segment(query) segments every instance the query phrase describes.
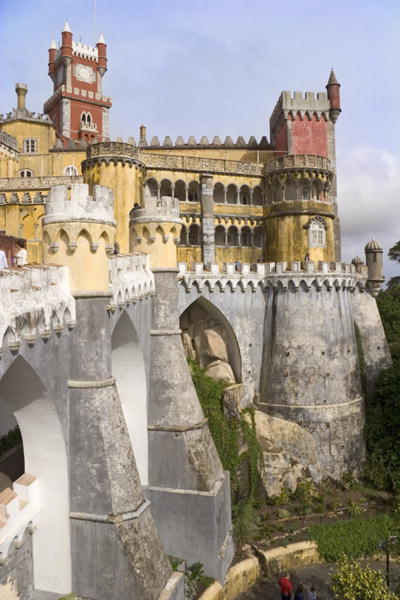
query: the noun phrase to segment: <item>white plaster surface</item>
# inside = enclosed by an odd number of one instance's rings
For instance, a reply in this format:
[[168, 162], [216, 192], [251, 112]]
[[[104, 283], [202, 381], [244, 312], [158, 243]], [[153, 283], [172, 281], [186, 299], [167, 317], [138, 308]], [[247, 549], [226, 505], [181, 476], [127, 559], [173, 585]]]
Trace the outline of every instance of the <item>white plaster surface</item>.
[[40, 482], [40, 512], [33, 538], [34, 583], [37, 589], [63, 594], [71, 591], [71, 573], [69, 511], [68, 466], [65, 442], [55, 407], [45, 388], [30, 366], [19, 356], [0, 382], [0, 396], [13, 410], [22, 434], [26, 472], [33, 473]]
[[122, 306], [127, 302], [131, 302], [154, 292], [155, 288], [154, 280], [154, 276], [150, 269], [149, 256], [144, 254], [132, 254], [126, 255], [111, 256], [110, 260], [110, 286], [112, 293], [112, 298], [110, 302], [112, 306]]
[[[10, 501], [4, 503], [4, 499], [8, 497], [11, 489], [4, 490], [0, 496], [0, 556], [3, 558], [7, 556], [10, 546], [15, 538], [21, 542], [25, 530], [28, 525], [35, 526], [40, 508], [39, 493], [39, 481], [29, 474], [25, 474], [13, 484], [13, 491], [15, 495]], [[2, 520], [4, 524], [1, 524]]]
[[137, 336], [129, 318], [124, 311], [115, 328], [112, 337], [112, 372], [116, 380], [117, 388], [135, 458], [137, 468], [142, 485], [148, 485], [148, 440], [147, 427], [148, 423], [147, 412], [147, 390], [144, 360]]
[[48, 223], [64, 221], [103, 221], [114, 224], [113, 193], [111, 189], [100, 185], [95, 185], [93, 189], [93, 195], [89, 196], [89, 188], [88, 184], [78, 184], [71, 184], [70, 191], [66, 185], [60, 185], [52, 187], [47, 199], [46, 206], [46, 215], [44, 219], [44, 223]]

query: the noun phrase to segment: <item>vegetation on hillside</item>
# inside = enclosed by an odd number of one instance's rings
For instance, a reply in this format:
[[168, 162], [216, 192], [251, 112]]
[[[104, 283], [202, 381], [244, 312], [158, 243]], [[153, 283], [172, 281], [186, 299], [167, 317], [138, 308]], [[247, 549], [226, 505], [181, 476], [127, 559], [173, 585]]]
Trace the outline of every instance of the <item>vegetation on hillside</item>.
[[[368, 457], [367, 474], [370, 481], [380, 489], [387, 489], [394, 492], [399, 499], [400, 505], [400, 447], [398, 443], [398, 439], [400, 428], [400, 277], [391, 279], [388, 289], [381, 291], [377, 299], [378, 305], [393, 361], [393, 365], [381, 372], [376, 385], [376, 396], [369, 404], [367, 408], [367, 439]], [[400, 242], [399, 242], [389, 250], [389, 257], [396, 262], [400, 262]]]
[[353, 560], [344, 555], [339, 558], [337, 565], [337, 569], [332, 575], [333, 586], [332, 586], [335, 600], [398, 600], [398, 596], [389, 590], [386, 583], [382, 572], [374, 570], [368, 567], [363, 567]]

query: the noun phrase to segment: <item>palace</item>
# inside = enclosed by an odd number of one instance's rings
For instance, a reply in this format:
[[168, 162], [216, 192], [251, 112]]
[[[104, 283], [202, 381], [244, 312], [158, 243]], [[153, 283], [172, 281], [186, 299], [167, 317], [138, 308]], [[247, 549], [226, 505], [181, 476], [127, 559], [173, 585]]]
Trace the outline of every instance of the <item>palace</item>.
[[[255, 409], [256, 430], [263, 447], [263, 481], [266, 495], [275, 496], [285, 488], [294, 491], [299, 479], [339, 478], [345, 473], [359, 474], [364, 458], [364, 399], [374, 393], [374, 381], [391, 360], [375, 300], [383, 281], [382, 248], [374, 239], [365, 246], [366, 266], [358, 256], [349, 264], [342, 263], [336, 184], [335, 126], [340, 113], [340, 86], [332, 70], [324, 93], [282, 91], [271, 116], [269, 138], [231, 139], [147, 139], [146, 127], [140, 126], [138, 139], [109, 140], [110, 97], [103, 95], [102, 82], [107, 69], [107, 47], [102, 34], [95, 47], [76, 42], [67, 22], [59, 44], [50, 43], [48, 67], [54, 90], [39, 115], [27, 110], [27, 85], [16, 83], [17, 107], [0, 118], [0, 240], [11, 267], [0, 272], [0, 436], [19, 425], [23, 448], [22, 465], [0, 492], [0, 598], [50, 600], [70, 592], [89, 600], [183, 600], [183, 575], [172, 570], [168, 556], [203, 565], [206, 573], [223, 583], [234, 553], [229, 477], [223, 469], [191, 379], [186, 358], [196, 358], [209, 376], [230, 382], [226, 392], [237, 413], [249, 405]], [[25, 241], [29, 263], [20, 269], [12, 264], [15, 240]], [[367, 375], [364, 388], [360, 378], [359, 343], [363, 351]]]

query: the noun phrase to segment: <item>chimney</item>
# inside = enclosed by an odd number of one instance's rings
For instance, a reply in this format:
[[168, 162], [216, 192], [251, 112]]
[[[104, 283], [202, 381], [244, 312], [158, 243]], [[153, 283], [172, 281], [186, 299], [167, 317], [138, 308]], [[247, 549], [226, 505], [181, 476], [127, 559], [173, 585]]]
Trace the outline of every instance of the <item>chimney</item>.
[[147, 132], [146, 126], [142, 125], [140, 127], [140, 134], [139, 141], [139, 145], [143, 146], [147, 146], [146, 132]]
[[17, 115], [18, 117], [22, 117], [27, 115], [27, 111], [25, 101], [25, 97], [27, 93], [28, 89], [26, 84], [22, 83], [16, 83], [15, 88], [17, 95]]

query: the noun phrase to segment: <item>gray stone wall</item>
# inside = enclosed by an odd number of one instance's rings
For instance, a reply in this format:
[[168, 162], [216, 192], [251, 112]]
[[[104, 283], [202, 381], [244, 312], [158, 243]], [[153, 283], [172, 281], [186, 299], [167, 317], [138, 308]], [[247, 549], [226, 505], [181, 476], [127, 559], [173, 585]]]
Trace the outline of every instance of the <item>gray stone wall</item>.
[[32, 536], [26, 531], [23, 538], [18, 544], [12, 544], [7, 557], [0, 562], [0, 596], [1, 600], [28, 600], [33, 590], [33, 571], [32, 548]]

